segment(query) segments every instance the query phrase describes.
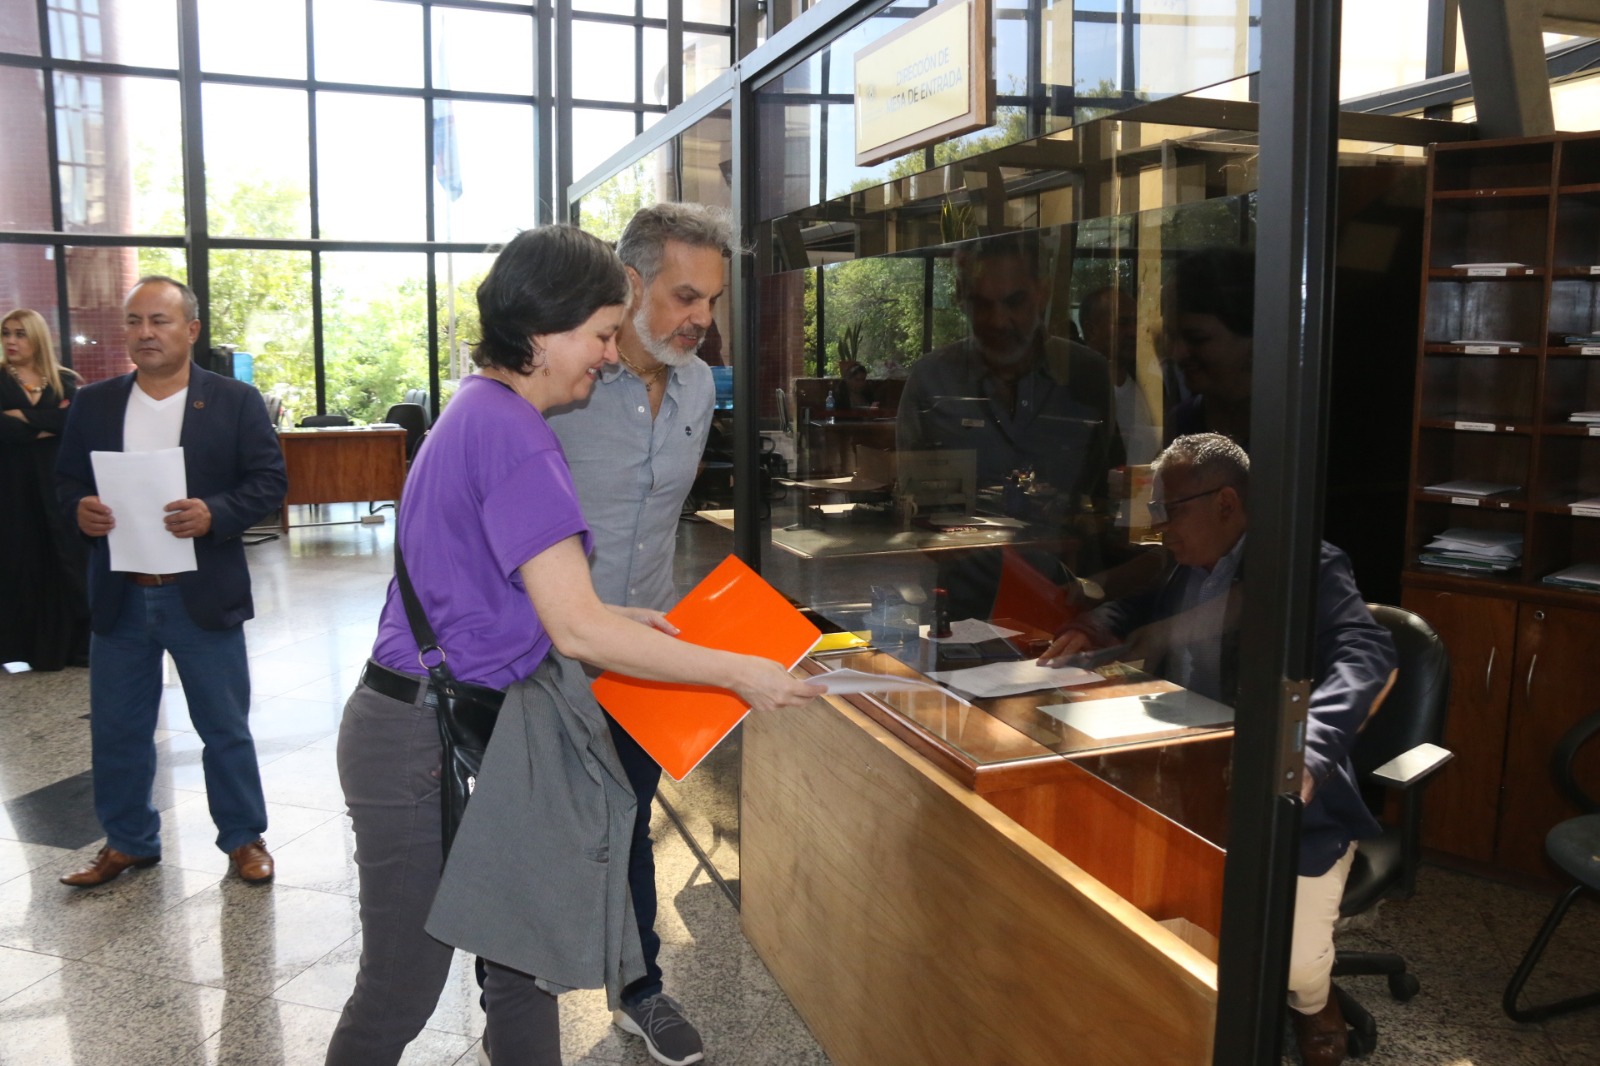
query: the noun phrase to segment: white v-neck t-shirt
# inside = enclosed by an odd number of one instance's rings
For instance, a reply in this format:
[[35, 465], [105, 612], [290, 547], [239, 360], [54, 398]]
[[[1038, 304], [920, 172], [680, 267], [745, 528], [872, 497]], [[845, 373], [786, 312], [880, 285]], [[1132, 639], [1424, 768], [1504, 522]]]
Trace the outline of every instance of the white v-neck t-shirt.
[[124, 421], [124, 452], [161, 450], [179, 447], [188, 387], [162, 400], [153, 399], [135, 383], [131, 390]]

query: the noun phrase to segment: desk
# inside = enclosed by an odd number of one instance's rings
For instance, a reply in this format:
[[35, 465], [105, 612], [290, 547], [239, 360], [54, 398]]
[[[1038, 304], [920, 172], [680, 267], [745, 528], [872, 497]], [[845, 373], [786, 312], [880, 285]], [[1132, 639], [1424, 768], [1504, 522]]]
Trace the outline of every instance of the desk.
[[[1065, 735], [1049, 746], [986, 709], [1009, 699], [968, 706], [930, 694], [905, 714], [872, 697], [827, 697], [799, 710], [752, 715], [745, 721], [741, 837], [741, 918], [745, 933], [836, 1066], [908, 1066], [951, 1062], [1051, 1066], [1064, 1062], [1198, 1066], [1209, 1063], [1216, 1005], [1215, 935], [1220, 921], [1223, 850], [1185, 823], [1221, 824], [1231, 733], [1200, 730], [1118, 744], [1089, 744]], [[894, 674], [910, 669], [882, 652], [867, 650], [844, 654], [836, 664]]]
[[[902, 530], [886, 518], [852, 519], [853, 503], [821, 504], [822, 528], [798, 526], [776, 527], [770, 530], [772, 544], [803, 560], [934, 552], [958, 549], [996, 548], [1016, 543], [1027, 530], [1022, 522], [1004, 517], [974, 516], [962, 520], [962, 526], [945, 531], [917, 526]], [[708, 522], [731, 531], [733, 527], [733, 510], [701, 510], [696, 514]]]
[[400, 499], [406, 473], [406, 431], [401, 428], [328, 428], [283, 430], [278, 434], [287, 469], [288, 487], [282, 514], [282, 529], [288, 530], [288, 505]]

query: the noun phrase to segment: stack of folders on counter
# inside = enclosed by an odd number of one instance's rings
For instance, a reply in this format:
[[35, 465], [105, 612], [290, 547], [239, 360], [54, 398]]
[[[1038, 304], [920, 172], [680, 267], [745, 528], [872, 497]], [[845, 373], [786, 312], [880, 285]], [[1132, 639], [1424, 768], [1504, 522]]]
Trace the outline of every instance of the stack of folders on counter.
[[1543, 584], [1586, 591], [1600, 591], [1600, 563], [1583, 563], [1574, 565], [1548, 575], [1541, 580]]
[[1473, 529], [1457, 527], [1444, 530], [1425, 546], [1419, 557], [1419, 562], [1426, 566], [1468, 571], [1497, 572], [1510, 570], [1521, 564], [1524, 539], [1520, 533]]

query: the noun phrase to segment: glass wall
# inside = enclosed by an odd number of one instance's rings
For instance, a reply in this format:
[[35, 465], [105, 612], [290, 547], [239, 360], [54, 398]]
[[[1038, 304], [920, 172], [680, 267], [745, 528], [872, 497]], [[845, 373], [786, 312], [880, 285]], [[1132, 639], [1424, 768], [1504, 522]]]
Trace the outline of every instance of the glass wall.
[[[463, 351], [474, 338], [474, 292], [489, 262], [483, 251], [556, 214], [559, 188], [612, 153], [732, 63], [730, 0], [647, 0], [580, 4], [571, 25], [554, 27], [572, 46], [568, 69], [551, 69], [546, 84], [570, 88], [578, 106], [560, 123], [537, 93], [539, 64], [556, 64], [563, 54], [540, 30], [540, 5], [514, 0], [327, 0], [258, 6], [219, 0], [0, 0], [0, 140], [0, 302], [48, 311], [66, 358], [92, 380], [127, 370], [118, 320], [121, 295], [140, 274], [159, 272], [186, 278], [202, 298], [209, 346], [231, 345], [256, 356], [257, 385], [282, 398], [287, 420], [331, 411], [374, 422], [411, 387], [430, 388], [444, 399], [469, 365]], [[568, 139], [574, 163], [561, 173], [553, 147]]]
[[[731, 206], [732, 125], [728, 108], [718, 108], [584, 196], [576, 206], [581, 227], [608, 240], [615, 240], [638, 209], [662, 201], [694, 202], [727, 209]], [[659, 793], [725, 885], [738, 884], [739, 775], [742, 745], [738, 728], [680, 783], [663, 776]], [[732, 417], [727, 410], [716, 411], [702, 469], [686, 502], [688, 509], [715, 512], [722, 522], [697, 519], [679, 523], [673, 579], [679, 596], [688, 591], [733, 551], [726, 509], [732, 507]], [[729, 345], [731, 301], [725, 297], [714, 305], [713, 323], [698, 353], [713, 367], [732, 366], [734, 354]]]
[[672, 108], [705, 86], [733, 65], [732, 0], [575, 0], [571, 33], [574, 60], [571, 78], [573, 177], [586, 176]]

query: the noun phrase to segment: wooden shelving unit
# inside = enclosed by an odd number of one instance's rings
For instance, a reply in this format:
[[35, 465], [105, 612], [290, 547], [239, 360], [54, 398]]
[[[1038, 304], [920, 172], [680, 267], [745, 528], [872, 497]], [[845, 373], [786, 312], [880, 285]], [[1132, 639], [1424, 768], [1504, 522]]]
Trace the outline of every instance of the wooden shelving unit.
[[[1600, 518], [1573, 513], [1571, 503], [1600, 495], [1600, 429], [1567, 421], [1573, 411], [1600, 409], [1600, 343], [1569, 343], [1568, 337], [1600, 334], [1600, 136], [1582, 134], [1436, 145], [1430, 157], [1410, 504], [1402, 601], [1434, 624], [1451, 649], [1454, 673], [1447, 743], [1458, 755], [1430, 793], [1426, 842], [1438, 850], [1519, 873], [1546, 876], [1544, 833], [1560, 819], [1574, 813], [1550, 783], [1549, 754], [1561, 732], [1597, 705], [1592, 683], [1600, 672], [1600, 594], [1550, 586], [1542, 578], [1577, 563], [1600, 562]], [[1522, 565], [1496, 574], [1428, 568], [1416, 560], [1428, 541], [1450, 527], [1522, 534]], [[1462, 479], [1513, 485], [1516, 489], [1480, 499], [1427, 490], [1426, 486]]]

